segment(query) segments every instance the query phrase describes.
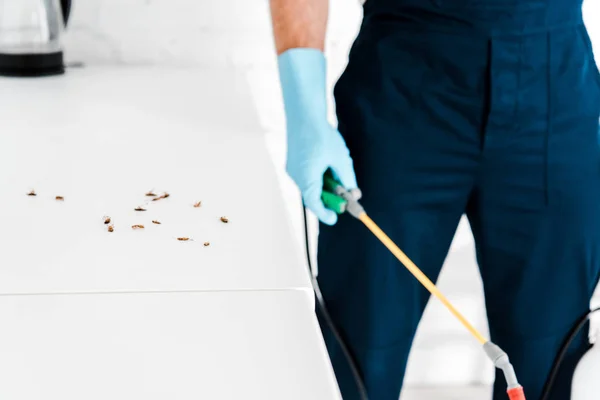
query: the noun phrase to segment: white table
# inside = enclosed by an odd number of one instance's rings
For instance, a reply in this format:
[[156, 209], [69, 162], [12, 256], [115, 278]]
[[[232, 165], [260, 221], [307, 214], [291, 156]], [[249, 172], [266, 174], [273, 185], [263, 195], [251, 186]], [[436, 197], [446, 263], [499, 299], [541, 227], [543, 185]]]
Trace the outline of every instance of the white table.
[[[311, 289], [303, 257], [294, 245], [275, 175], [256, 118], [247, 108], [252, 102], [235, 74], [146, 68], [71, 70], [65, 77], [32, 80], [0, 79], [0, 244], [0, 294], [51, 293], [284, 289]], [[145, 213], [133, 210], [149, 199], [143, 195], [151, 189], [170, 192], [171, 198], [149, 204]], [[115, 233], [108, 234], [101, 218], [108, 214], [115, 223]], [[132, 231], [133, 224], [144, 224], [145, 231]], [[177, 242], [176, 237], [191, 237], [193, 242]], [[25, 196], [32, 189], [36, 190], [38, 197]], [[65, 197], [64, 203], [53, 200], [57, 195]], [[221, 215], [229, 218], [230, 224], [220, 222]], [[191, 207], [196, 201], [202, 201], [202, 208]], [[153, 225], [151, 220], [159, 220], [163, 225]]]
[[4, 400], [166, 400], [330, 400], [341, 399], [318, 329], [317, 322], [308, 299], [301, 291], [277, 292], [238, 292], [78, 295], [0, 296], [0, 397]]
[[[0, 79], [0, 400], [231, 400], [336, 400], [340, 396], [314, 313], [314, 299], [304, 259], [294, 245], [279, 187], [256, 118], [246, 107], [252, 103], [242, 81], [226, 72], [202, 76], [200, 71], [133, 68], [94, 68], [70, 71], [63, 77], [34, 80]], [[149, 190], [170, 192], [171, 197], [155, 202], [143, 195]], [[109, 234], [102, 218], [108, 214], [116, 228]], [[133, 224], [144, 224], [145, 230], [131, 230]], [[193, 241], [178, 241], [177, 237], [190, 237]], [[133, 211], [142, 204], [146, 212]], [[38, 196], [25, 195], [33, 188]], [[192, 205], [201, 200], [201, 208]]]

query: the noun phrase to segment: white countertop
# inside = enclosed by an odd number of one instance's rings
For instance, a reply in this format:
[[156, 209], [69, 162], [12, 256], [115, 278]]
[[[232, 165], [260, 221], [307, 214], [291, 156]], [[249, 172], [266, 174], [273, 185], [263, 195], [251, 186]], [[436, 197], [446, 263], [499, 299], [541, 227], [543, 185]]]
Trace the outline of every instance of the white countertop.
[[[120, 67], [71, 70], [63, 77], [27, 80], [0, 78], [0, 222], [0, 294], [49, 293], [76, 293], [299, 289], [310, 293], [310, 283], [302, 255], [295, 249], [279, 188], [256, 118], [248, 108], [252, 103], [243, 81], [229, 72], [213, 73], [191, 70]], [[146, 212], [137, 212], [133, 209], [149, 200], [143, 195], [150, 189], [170, 192], [171, 198], [148, 204]], [[115, 223], [115, 233], [108, 233], [101, 218], [109, 215]], [[137, 231], [131, 229], [132, 224], [143, 224], [146, 229]], [[179, 242], [176, 237], [190, 237], [195, 241]], [[26, 195], [32, 188], [37, 192], [36, 198]], [[202, 208], [191, 207], [195, 201], [202, 201]], [[220, 221], [221, 215], [230, 218], [227, 225]], [[64, 196], [65, 202], [55, 201], [57, 195]], [[151, 220], [159, 220], [163, 225], [153, 225]]]
[[[252, 102], [242, 80], [225, 72], [203, 75], [202, 71], [141, 68], [94, 68], [70, 71], [66, 76], [35, 80], [0, 79], [0, 289], [0, 398], [8, 400], [160, 400], [169, 399], [330, 400], [341, 399], [314, 312], [314, 298], [304, 260], [294, 244], [281, 194], [255, 115], [247, 109]], [[158, 194], [166, 191], [172, 196], [154, 203], [143, 194], [152, 189]], [[102, 218], [109, 215], [116, 229], [110, 234]], [[131, 230], [133, 224], [145, 224], [145, 230]], [[189, 237], [194, 241], [180, 242], [177, 237]], [[133, 211], [142, 204], [148, 211]], [[32, 188], [38, 196], [26, 196]], [[201, 200], [201, 208], [192, 205]]]
[[137, 294], [0, 296], [0, 355], [0, 397], [4, 400], [220, 400], [330, 400], [341, 399], [310, 301], [301, 291], [283, 291], [279, 292], [225, 292]]

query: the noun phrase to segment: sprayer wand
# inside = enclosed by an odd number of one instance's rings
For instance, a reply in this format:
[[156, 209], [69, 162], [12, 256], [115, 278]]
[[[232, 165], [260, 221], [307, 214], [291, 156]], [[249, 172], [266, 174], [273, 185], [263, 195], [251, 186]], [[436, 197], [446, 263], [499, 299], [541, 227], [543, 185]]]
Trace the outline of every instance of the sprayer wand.
[[365, 210], [359, 202], [361, 195], [359, 190], [346, 190], [334, 177], [329, 170], [324, 177], [324, 186], [321, 198], [326, 207], [339, 214], [348, 213], [363, 223], [414, 276], [431, 294], [441, 301], [444, 305], [476, 339], [482, 346], [489, 359], [493, 362], [496, 368], [502, 370], [508, 386], [507, 392], [510, 400], [525, 400], [524, 390], [518, 381], [513, 367], [508, 356], [501, 348], [485, 338], [452, 304], [435, 285], [418, 267], [381, 229], [367, 214]]

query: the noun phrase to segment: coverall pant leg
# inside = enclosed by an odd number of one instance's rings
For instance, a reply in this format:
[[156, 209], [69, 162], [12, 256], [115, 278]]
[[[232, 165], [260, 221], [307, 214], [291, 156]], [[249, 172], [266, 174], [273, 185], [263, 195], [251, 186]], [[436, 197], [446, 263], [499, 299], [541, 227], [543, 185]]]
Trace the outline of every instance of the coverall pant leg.
[[[478, 259], [483, 280], [492, 339], [510, 355], [528, 399], [539, 399], [545, 381], [564, 338], [579, 318], [587, 311], [600, 274], [600, 149], [598, 143], [600, 108], [600, 83], [588, 36], [583, 25], [513, 38], [500, 38], [491, 42], [490, 109], [486, 126], [478, 181], [471, 196], [467, 211], [476, 241]], [[590, 345], [586, 329], [570, 348], [551, 396], [553, 400], [570, 400], [572, 375], [578, 362]], [[494, 399], [504, 399], [506, 387], [502, 374], [497, 374], [494, 390]]]
[[[436, 281], [462, 213], [468, 213], [475, 239], [484, 286], [492, 339], [508, 352], [530, 399], [537, 399], [561, 342], [577, 318], [586, 311], [600, 274], [600, 160], [598, 122], [600, 111], [600, 81], [585, 28], [579, 25], [550, 32], [495, 38], [420, 30], [374, 29], [360, 34], [351, 52], [349, 65], [335, 88], [339, 125], [351, 151], [366, 211], [431, 279]], [[320, 286], [333, 318], [356, 357], [372, 400], [398, 400], [414, 334], [430, 295], [363, 225], [344, 215], [335, 227], [321, 226], [318, 257]], [[327, 327], [322, 328], [344, 400], [358, 399], [358, 392], [344, 358]], [[552, 400], [568, 400], [574, 365], [587, 347], [584, 336], [574, 343], [557, 382]], [[504, 378], [498, 375], [493, 399], [506, 399]]]

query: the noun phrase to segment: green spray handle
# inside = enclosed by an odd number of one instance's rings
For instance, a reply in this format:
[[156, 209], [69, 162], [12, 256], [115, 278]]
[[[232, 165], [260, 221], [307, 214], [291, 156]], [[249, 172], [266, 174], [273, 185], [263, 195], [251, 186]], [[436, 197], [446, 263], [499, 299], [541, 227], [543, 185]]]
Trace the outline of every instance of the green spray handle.
[[334, 177], [332, 172], [329, 170], [324, 174], [323, 181], [323, 190], [321, 195], [321, 199], [324, 203], [325, 207], [339, 214], [343, 214], [347, 209], [348, 201], [339, 195], [342, 192], [346, 190], [343, 187]]

